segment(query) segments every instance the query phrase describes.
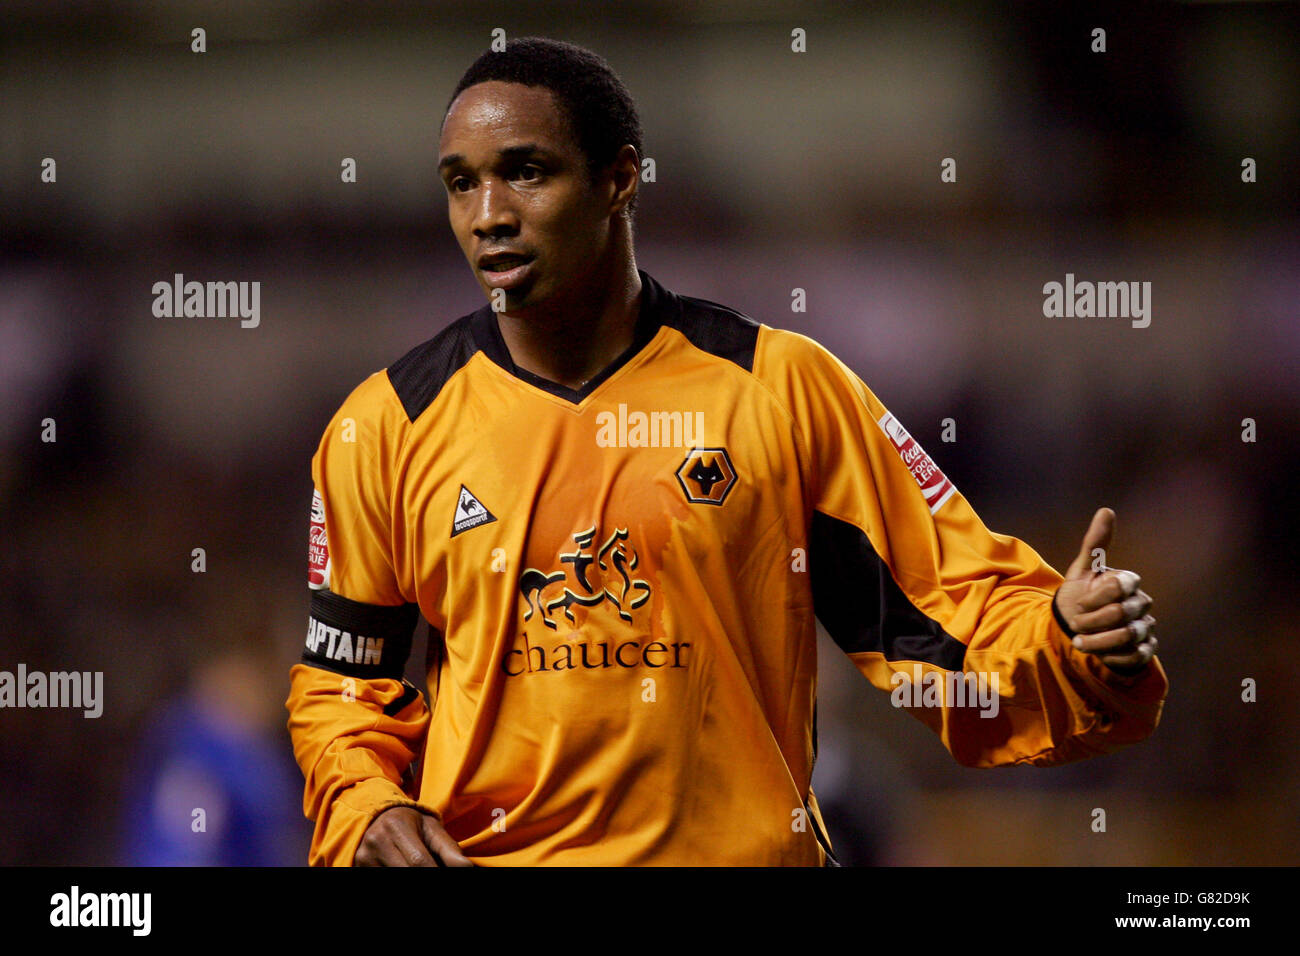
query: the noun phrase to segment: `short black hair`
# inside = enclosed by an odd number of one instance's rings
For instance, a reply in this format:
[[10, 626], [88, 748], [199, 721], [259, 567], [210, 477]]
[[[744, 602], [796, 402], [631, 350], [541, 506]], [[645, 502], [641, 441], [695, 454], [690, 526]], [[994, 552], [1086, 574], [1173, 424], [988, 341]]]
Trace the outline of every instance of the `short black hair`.
[[[465, 71], [448, 102], [447, 111], [460, 93], [470, 86], [489, 81], [511, 82], [549, 90], [566, 116], [577, 143], [587, 159], [589, 177], [594, 179], [597, 172], [614, 161], [621, 146], [631, 143], [640, 159], [643, 155], [641, 126], [634, 102], [621, 80], [605, 60], [591, 51], [568, 42], [539, 37], [522, 37], [507, 41], [504, 51], [486, 51]], [[630, 214], [636, 208], [635, 194], [627, 209]]]

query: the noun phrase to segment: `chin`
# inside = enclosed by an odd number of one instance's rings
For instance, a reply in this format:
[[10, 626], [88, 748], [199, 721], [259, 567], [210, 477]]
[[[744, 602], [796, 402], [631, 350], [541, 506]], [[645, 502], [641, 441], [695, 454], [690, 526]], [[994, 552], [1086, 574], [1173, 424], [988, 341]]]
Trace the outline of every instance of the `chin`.
[[[512, 290], [507, 290], [505, 294], [505, 312], [514, 313], [537, 305], [544, 301], [546, 297], [544, 293], [539, 296], [536, 283], [528, 286]], [[496, 290], [485, 285], [489, 303], [491, 303]]]
[[507, 306], [508, 310], [523, 309], [541, 305], [553, 298], [557, 290], [545, 277], [535, 277], [526, 285], [507, 292], [506, 297]]

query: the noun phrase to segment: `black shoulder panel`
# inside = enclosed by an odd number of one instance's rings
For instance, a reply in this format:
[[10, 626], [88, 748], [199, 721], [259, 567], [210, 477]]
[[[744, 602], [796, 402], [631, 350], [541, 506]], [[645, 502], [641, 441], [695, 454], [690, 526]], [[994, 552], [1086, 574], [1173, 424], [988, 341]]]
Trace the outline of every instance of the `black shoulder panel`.
[[431, 404], [450, 377], [467, 363], [478, 348], [471, 330], [471, 315], [460, 318], [431, 339], [413, 348], [387, 369], [388, 378], [412, 423]]
[[664, 322], [680, 331], [697, 348], [733, 362], [747, 371], [753, 371], [755, 346], [760, 326], [755, 320], [731, 308], [706, 300], [685, 296], [677, 296], [681, 311]]

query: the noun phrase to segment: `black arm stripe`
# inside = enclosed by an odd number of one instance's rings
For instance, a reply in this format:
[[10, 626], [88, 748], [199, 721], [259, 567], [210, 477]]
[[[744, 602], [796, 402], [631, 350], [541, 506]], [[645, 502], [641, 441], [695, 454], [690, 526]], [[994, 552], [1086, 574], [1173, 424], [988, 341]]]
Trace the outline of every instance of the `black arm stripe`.
[[418, 605], [414, 604], [391, 606], [372, 605], [347, 599], [327, 590], [312, 591], [309, 622], [302, 662], [345, 675], [366, 679], [379, 678], [402, 679], [411, 646], [413, 633], [419, 617]]
[[419, 692], [417, 688], [408, 682], [404, 682], [404, 688], [403, 692], [400, 696], [384, 707], [383, 712], [386, 716], [395, 716], [401, 712], [404, 708], [419, 696]]
[[815, 612], [831, 637], [847, 653], [870, 651], [882, 653], [888, 661], [908, 660], [930, 663], [948, 670], [962, 671], [967, 646], [944, 631], [942, 627], [914, 605], [896, 584], [889, 569], [876, 553], [865, 533], [854, 525], [815, 511], [812, 520], [809, 556]]

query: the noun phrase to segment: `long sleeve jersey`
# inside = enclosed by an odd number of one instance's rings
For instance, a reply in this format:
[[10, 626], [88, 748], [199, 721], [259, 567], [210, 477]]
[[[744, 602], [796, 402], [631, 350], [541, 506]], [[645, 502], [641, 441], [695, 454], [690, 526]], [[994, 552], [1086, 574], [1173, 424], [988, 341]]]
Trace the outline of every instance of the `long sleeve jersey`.
[[[466, 855], [478, 865], [823, 865], [832, 851], [810, 782], [816, 753], [817, 619], [870, 683], [929, 726], [962, 765], [1056, 764], [1115, 750], [1148, 737], [1158, 722], [1168, 683], [1158, 659], [1136, 677], [1123, 677], [1071, 646], [1051, 607], [1061, 576], [1023, 541], [990, 532], [936, 464], [850, 369], [809, 337], [769, 327], [721, 305], [675, 294], [641, 271], [642, 292], [633, 345], [580, 391], [554, 384], [514, 365], [489, 306], [463, 317], [352, 391], [327, 428], [312, 462], [311, 607], [302, 661], [291, 670], [289, 730], [306, 781], [304, 810], [316, 823], [309, 862], [349, 866], [369, 823], [388, 806], [433, 810]], [[421, 616], [431, 625], [427, 696], [402, 678], [414, 629]]]

